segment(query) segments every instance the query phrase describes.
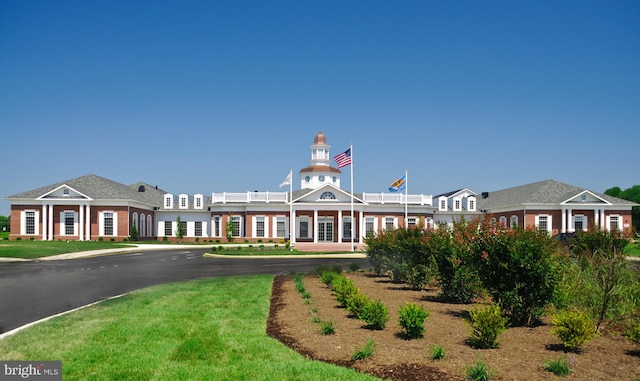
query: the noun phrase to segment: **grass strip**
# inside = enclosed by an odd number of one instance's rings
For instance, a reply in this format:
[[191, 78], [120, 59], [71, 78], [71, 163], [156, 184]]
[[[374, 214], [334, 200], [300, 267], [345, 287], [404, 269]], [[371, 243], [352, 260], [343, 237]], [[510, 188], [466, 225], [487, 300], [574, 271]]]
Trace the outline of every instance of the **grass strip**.
[[0, 341], [0, 357], [4, 360], [61, 360], [63, 364], [63, 376], [65, 380], [322, 380], [375, 380], [376, 378], [345, 368], [309, 360], [265, 334], [273, 275], [261, 275], [205, 279], [151, 287], [68, 314], [50, 320], [19, 332]]

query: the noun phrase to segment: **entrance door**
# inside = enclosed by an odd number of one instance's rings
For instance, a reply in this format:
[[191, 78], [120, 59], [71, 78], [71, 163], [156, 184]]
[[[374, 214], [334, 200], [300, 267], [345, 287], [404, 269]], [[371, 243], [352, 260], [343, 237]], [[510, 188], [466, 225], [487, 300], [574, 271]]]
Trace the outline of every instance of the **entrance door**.
[[333, 218], [329, 217], [318, 217], [318, 242], [333, 242]]

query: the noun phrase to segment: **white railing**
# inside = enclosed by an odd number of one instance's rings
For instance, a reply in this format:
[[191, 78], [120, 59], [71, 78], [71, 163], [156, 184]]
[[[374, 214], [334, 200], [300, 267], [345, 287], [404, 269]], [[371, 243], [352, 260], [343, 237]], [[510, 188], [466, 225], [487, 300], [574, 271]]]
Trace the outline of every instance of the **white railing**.
[[418, 205], [433, 205], [432, 202], [433, 197], [430, 195], [419, 194], [415, 195], [410, 194], [405, 196], [403, 193], [363, 193], [363, 201], [372, 204], [405, 204], [405, 198], [407, 204]]
[[257, 192], [235, 193], [222, 192], [224, 193], [212, 193], [212, 203], [246, 203], [257, 202], [272, 203], [270, 202], [285, 203], [288, 201], [288, 192]]

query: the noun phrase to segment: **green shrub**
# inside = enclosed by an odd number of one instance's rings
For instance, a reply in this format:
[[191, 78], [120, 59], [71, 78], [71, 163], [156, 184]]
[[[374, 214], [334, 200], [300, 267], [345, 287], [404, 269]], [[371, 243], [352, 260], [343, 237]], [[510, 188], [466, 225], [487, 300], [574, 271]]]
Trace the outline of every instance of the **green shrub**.
[[585, 343], [591, 340], [595, 335], [595, 326], [593, 320], [585, 313], [581, 311], [565, 311], [559, 312], [552, 316], [551, 323], [553, 326], [551, 333], [560, 339], [563, 345], [572, 350], [577, 350]]
[[423, 336], [425, 330], [424, 325], [425, 320], [429, 317], [429, 312], [424, 309], [423, 306], [419, 306], [416, 304], [407, 302], [398, 310], [399, 320], [399, 325], [404, 328], [409, 339], [419, 338]]
[[465, 367], [465, 379], [472, 381], [488, 381], [498, 376], [495, 371], [479, 358], [478, 360], [469, 366]]
[[320, 323], [322, 336], [323, 335], [331, 335], [335, 333], [335, 327], [333, 321], [321, 321]]
[[351, 272], [354, 272], [360, 269], [360, 265], [356, 262], [353, 262], [349, 263], [348, 267]]
[[352, 295], [358, 293], [359, 289], [354, 284], [353, 280], [347, 278], [343, 276], [335, 276], [332, 283], [334, 295], [336, 299], [340, 304], [341, 306], [346, 307], [348, 298]]
[[563, 355], [554, 360], [546, 360], [543, 364], [543, 368], [547, 371], [555, 374], [562, 377], [566, 377], [570, 372], [570, 366], [573, 359], [571, 358], [567, 358], [567, 356], [563, 354]]
[[362, 293], [356, 293], [351, 295], [347, 298], [346, 305], [347, 310], [353, 313], [358, 319], [362, 319], [363, 309], [366, 304], [370, 302], [370, 298]]
[[489, 219], [483, 223], [478, 234], [478, 238], [473, 241], [474, 260], [484, 287], [491, 295], [494, 303], [499, 305], [514, 326], [531, 325], [538, 321], [545, 306], [553, 300], [555, 286], [558, 280], [558, 247], [554, 240], [545, 232], [529, 229], [512, 229], [492, 224]]
[[296, 289], [299, 293], [304, 293], [306, 290], [304, 283], [304, 279], [302, 275], [300, 274], [294, 274], [293, 277]]
[[318, 276], [322, 276], [325, 273], [330, 272], [336, 274], [342, 274], [343, 270], [343, 268], [338, 264], [327, 265], [323, 264], [323, 265], [318, 266], [315, 271], [315, 272]]
[[362, 360], [372, 356], [375, 350], [375, 343], [373, 339], [369, 338], [365, 345], [361, 348], [356, 348], [356, 349], [352, 355], [351, 360], [355, 361], [360, 360]]
[[472, 346], [479, 348], [497, 348], [498, 344], [497, 337], [506, 330], [508, 319], [504, 315], [499, 306], [495, 305], [490, 306], [477, 307], [470, 311], [470, 321], [467, 322], [471, 329], [471, 333], [469, 341]]
[[327, 285], [332, 285], [334, 277], [339, 276], [339, 274], [332, 271], [325, 271], [321, 273], [320, 272], [319, 277], [320, 281]]
[[361, 315], [361, 319], [366, 323], [372, 328], [378, 330], [383, 330], [390, 318], [389, 312], [387, 307], [379, 300], [370, 301], [363, 306]]
[[445, 352], [444, 348], [440, 345], [436, 344], [431, 347], [429, 351], [430, 353], [430, 358], [433, 360], [440, 360], [444, 358], [445, 356]]

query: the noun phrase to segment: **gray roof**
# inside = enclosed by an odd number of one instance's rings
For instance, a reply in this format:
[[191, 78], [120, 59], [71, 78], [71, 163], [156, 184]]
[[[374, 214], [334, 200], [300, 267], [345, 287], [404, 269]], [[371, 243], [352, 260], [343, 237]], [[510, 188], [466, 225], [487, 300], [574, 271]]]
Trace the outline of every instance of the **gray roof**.
[[488, 192], [488, 198], [480, 198], [478, 201], [478, 209], [489, 210], [494, 208], [519, 205], [528, 204], [550, 204], [557, 205], [585, 191], [589, 192], [613, 204], [630, 206], [639, 205], [632, 202], [603, 194], [586, 189], [552, 180], [545, 180], [538, 182], [524, 185], [497, 191]]
[[[166, 192], [153, 186], [141, 182], [131, 185], [126, 185], [92, 174], [84, 176], [31, 190], [10, 196], [5, 198], [9, 200], [14, 199], [35, 199], [44, 195], [64, 185], [65, 185], [95, 200], [130, 200], [152, 205], [162, 205], [163, 196]], [[141, 191], [140, 186], [144, 186], [144, 191]]]

